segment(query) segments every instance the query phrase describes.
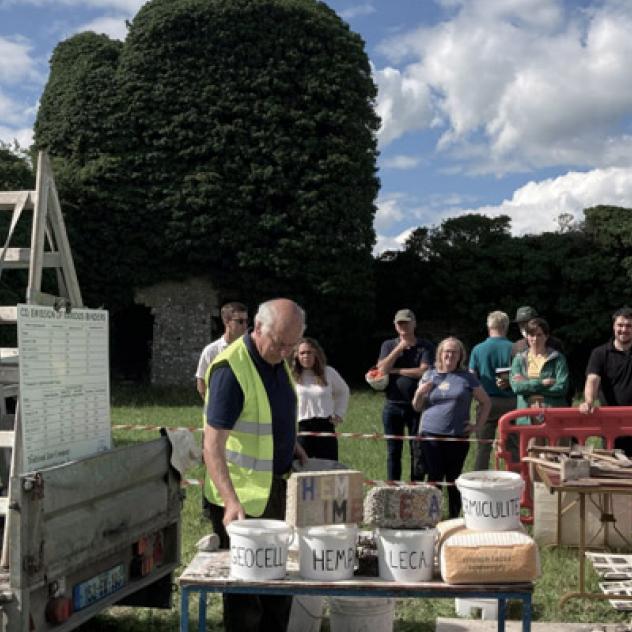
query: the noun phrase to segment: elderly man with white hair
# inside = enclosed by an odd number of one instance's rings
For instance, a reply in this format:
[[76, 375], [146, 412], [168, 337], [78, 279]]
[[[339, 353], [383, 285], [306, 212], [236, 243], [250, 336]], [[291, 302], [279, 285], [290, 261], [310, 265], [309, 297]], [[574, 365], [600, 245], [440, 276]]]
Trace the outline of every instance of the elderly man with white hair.
[[[255, 317], [254, 329], [233, 343], [214, 360], [207, 374], [207, 389], [205, 406], [204, 455], [207, 472], [204, 493], [210, 504], [210, 517], [222, 548], [228, 548], [229, 542], [225, 527], [235, 520], [250, 518], [284, 519], [285, 515], [286, 478], [295, 455], [304, 461], [307, 456], [296, 440], [297, 401], [289, 368], [286, 362], [306, 328], [304, 311], [290, 299], [281, 298], [262, 303]], [[236, 594], [224, 594], [224, 628], [228, 631], [286, 631], [292, 599], [287, 596]]]

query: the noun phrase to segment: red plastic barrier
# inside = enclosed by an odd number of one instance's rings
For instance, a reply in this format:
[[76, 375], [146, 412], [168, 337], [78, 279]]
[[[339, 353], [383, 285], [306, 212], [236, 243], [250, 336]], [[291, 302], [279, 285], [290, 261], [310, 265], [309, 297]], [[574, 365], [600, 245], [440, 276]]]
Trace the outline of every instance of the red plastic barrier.
[[[574, 437], [578, 443], [583, 445], [589, 437], [600, 437], [604, 439], [606, 449], [613, 449], [615, 439], [622, 436], [632, 436], [632, 407], [602, 407], [589, 414], [581, 414], [577, 408], [531, 408], [512, 411], [502, 416], [498, 422], [499, 435], [496, 453], [496, 465], [498, 469], [500, 460], [504, 461], [506, 469], [520, 473], [525, 483], [521, 506], [529, 511], [530, 515], [523, 518], [523, 522], [532, 522], [533, 504], [529, 464], [512, 460], [512, 456], [506, 445], [510, 434], [518, 434], [520, 460], [527, 455], [528, 446], [531, 438], [544, 438], [547, 445], [558, 445], [561, 438]], [[516, 418], [527, 416], [536, 420], [533, 425], [516, 425], [512, 423]]]

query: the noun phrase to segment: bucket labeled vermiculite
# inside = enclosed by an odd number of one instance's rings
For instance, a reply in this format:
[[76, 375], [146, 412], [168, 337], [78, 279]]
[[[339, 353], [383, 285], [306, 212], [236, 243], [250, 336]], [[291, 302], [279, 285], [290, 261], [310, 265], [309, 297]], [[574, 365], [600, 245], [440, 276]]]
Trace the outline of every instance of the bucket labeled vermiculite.
[[456, 485], [460, 492], [462, 500], [462, 505], [466, 528], [474, 530], [487, 531], [508, 531], [520, 528], [520, 500], [524, 486], [524, 482], [519, 474], [513, 472], [489, 470], [464, 473], [456, 481]]
[[282, 520], [261, 520], [249, 519], [232, 521], [226, 528], [230, 538], [230, 578], [252, 581], [262, 581], [285, 578], [286, 570], [287, 555], [291, 528]]

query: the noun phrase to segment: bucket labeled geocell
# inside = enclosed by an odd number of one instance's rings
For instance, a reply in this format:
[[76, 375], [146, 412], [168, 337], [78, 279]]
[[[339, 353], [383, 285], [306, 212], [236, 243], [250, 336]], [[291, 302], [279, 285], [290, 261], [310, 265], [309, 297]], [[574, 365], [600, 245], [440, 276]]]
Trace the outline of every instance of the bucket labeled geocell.
[[297, 529], [299, 545], [299, 573], [302, 578], [326, 581], [335, 581], [352, 578], [354, 572], [357, 525], [337, 524], [301, 528]]
[[399, 582], [409, 582], [430, 581], [433, 575], [434, 563], [434, 549], [437, 531], [433, 528], [414, 530], [399, 530], [379, 528], [376, 533], [378, 549], [378, 562], [379, 574], [382, 579]]
[[466, 528], [474, 530], [487, 531], [506, 531], [520, 529], [520, 500], [524, 486], [524, 482], [519, 474], [513, 472], [490, 470], [469, 472], [461, 475], [456, 481], [456, 485], [461, 494], [464, 519]]
[[286, 567], [288, 548], [291, 530], [286, 522], [278, 520], [263, 520], [250, 519], [233, 521], [226, 528], [230, 538], [230, 578], [254, 581], [263, 581], [283, 578], [286, 573]]

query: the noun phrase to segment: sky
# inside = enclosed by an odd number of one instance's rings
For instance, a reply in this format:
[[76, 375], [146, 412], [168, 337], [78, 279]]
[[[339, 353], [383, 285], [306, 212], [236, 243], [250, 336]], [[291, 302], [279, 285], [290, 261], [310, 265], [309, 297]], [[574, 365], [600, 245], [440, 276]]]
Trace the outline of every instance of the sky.
[[[444, 219], [467, 213], [508, 214], [514, 235], [556, 230], [558, 216], [566, 212], [581, 221], [582, 209], [602, 203], [632, 208], [632, 0], [330, 0], [326, 3], [363, 38], [378, 90], [376, 107], [382, 121], [378, 135], [380, 192], [377, 201], [375, 253], [401, 247], [412, 230], [420, 226], [438, 226]], [[48, 76], [48, 62], [55, 44], [79, 31], [90, 30], [124, 40], [127, 20], [132, 20], [143, 0], [0, 0], [0, 140], [30, 145], [38, 101]]]

